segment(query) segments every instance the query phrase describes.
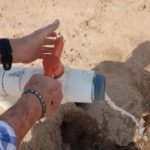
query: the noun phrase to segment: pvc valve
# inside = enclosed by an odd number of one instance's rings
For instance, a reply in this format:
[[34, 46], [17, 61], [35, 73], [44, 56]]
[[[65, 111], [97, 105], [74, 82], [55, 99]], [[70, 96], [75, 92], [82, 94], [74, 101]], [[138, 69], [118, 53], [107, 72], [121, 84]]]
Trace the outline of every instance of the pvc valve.
[[60, 37], [56, 40], [56, 43], [53, 51], [52, 54], [49, 54], [45, 55], [44, 59], [43, 59], [44, 75], [49, 77], [53, 77], [56, 78], [62, 75], [64, 71], [64, 67], [60, 61], [61, 55], [62, 55], [62, 51], [64, 46], [63, 39], [64, 38]]

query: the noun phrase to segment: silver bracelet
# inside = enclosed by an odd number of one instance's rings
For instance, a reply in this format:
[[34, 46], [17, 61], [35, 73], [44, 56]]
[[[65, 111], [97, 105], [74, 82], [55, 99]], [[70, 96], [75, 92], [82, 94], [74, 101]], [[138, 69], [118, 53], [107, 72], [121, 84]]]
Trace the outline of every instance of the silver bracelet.
[[46, 105], [44, 100], [41, 96], [37, 91], [33, 89], [30, 89], [26, 91], [22, 94], [25, 94], [30, 93], [36, 96], [40, 102], [42, 107], [42, 112], [39, 120], [45, 116], [46, 110]]

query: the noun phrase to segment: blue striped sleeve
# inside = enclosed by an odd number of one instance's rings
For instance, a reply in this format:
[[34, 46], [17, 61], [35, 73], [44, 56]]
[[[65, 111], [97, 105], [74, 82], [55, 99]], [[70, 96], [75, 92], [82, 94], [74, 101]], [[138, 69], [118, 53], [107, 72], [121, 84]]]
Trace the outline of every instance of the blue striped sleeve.
[[17, 143], [17, 139], [15, 133], [13, 129], [10, 125], [3, 121], [0, 121], [0, 150], [16, 150]]

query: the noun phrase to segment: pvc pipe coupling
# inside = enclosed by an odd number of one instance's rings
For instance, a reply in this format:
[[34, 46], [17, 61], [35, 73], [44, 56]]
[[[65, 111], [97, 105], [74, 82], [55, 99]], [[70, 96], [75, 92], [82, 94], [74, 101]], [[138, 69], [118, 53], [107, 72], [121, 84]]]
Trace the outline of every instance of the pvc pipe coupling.
[[[100, 100], [104, 98], [105, 88], [105, 80], [104, 75], [100, 74], [95, 74], [94, 71], [81, 70], [75, 69], [71, 69], [67, 67], [64, 67], [64, 74], [57, 79], [62, 83], [63, 98], [62, 103], [72, 102], [85, 103], [91, 103], [96, 100]], [[33, 68], [14, 67], [10, 70], [8, 71], [4, 71], [2, 67], [0, 67], [0, 95], [5, 95], [14, 96], [18, 99], [20, 97], [23, 91], [25, 85], [33, 74], [44, 74], [44, 72], [43, 68], [31, 67]]]

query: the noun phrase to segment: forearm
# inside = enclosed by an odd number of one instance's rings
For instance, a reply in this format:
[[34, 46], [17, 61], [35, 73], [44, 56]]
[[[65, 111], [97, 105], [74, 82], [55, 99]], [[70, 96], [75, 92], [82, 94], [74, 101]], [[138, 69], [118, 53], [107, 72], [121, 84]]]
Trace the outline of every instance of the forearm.
[[30, 94], [26, 94], [22, 96], [15, 105], [8, 110], [0, 116], [0, 120], [7, 122], [14, 130], [17, 137], [17, 145], [19, 145], [26, 134], [29, 130], [40, 117], [41, 113], [41, 107], [40, 103], [34, 95]]

